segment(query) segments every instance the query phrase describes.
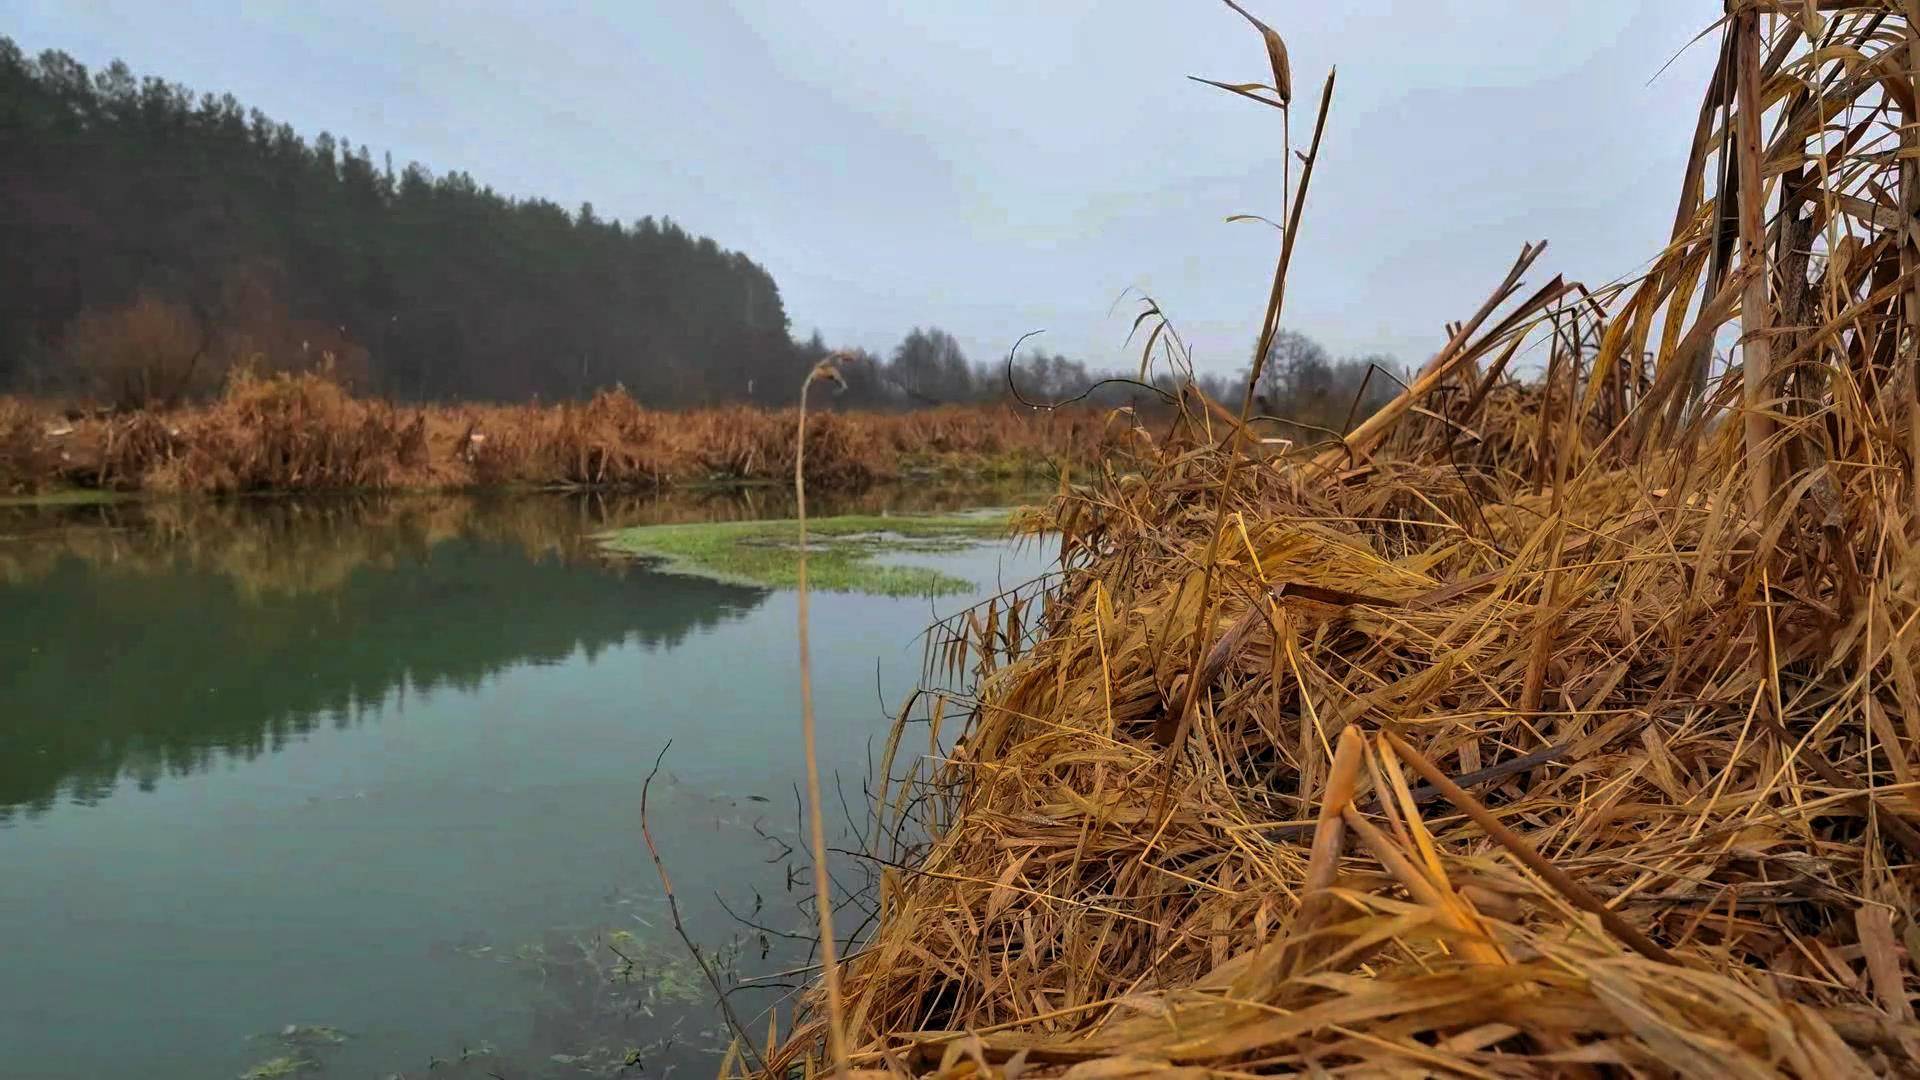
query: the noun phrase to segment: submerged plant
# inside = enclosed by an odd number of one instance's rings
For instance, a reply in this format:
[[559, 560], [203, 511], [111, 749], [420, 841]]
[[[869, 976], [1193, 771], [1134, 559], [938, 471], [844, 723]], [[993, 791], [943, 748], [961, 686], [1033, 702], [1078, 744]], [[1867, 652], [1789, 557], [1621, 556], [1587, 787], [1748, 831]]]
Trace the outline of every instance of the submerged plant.
[[330, 1026], [322, 1025], [288, 1024], [279, 1031], [276, 1037], [290, 1045], [318, 1046], [323, 1045], [338, 1045], [347, 1041], [347, 1036], [338, 1029]]
[[241, 1074], [239, 1080], [284, 1080], [318, 1068], [320, 1063], [303, 1055], [280, 1055], [260, 1062]]

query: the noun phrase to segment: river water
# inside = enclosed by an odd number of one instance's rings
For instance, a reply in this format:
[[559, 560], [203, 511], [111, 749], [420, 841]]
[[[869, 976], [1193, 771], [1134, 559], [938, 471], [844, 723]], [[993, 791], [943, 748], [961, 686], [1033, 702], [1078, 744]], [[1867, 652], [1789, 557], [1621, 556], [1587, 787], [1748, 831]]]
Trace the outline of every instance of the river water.
[[[801, 775], [793, 593], [676, 575], [600, 556], [593, 535], [624, 523], [779, 516], [778, 495], [664, 501], [518, 496], [162, 504], [0, 511], [0, 1074], [29, 1078], [530, 1077], [708, 1075], [727, 1036], [704, 981], [675, 934], [638, 826], [642, 779], [671, 741], [651, 796], [650, 821], [694, 939], [701, 944], [757, 1034], [782, 988], [806, 977], [809, 882], [796, 796]], [[862, 785], [900, 699], [921, 679], [925, 628], [975, 599], [815, 595], [814, 674], [829, 811], [842, 833], [863, 825]], [[988, 595], [1045, 569], [1039, 547], [993, 544], [932, 558]], [[1007, 502], [1006, 491], [874, 492], [847, 509], [933, 509]]]

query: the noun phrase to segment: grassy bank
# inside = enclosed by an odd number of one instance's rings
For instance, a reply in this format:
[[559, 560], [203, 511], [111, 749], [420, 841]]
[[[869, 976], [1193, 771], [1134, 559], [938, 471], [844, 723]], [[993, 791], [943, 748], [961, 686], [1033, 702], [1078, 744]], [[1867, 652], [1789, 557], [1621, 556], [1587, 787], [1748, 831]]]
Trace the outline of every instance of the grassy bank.
[[[53, 406], [0, 398], [0, 496], [19, 497], [44, 491], [91, 490], [196, 493], [339, 490], [425, 490], [507, 486], [651, 488], [699, 484], [790, 483], [795, 425], [791, 412], [732, 407], [676, 412], [649, 410], [620, 391], [605, 392], [586, 402], [549, 405], [401, 405], [353, 397], [334, 383], [313, 375], [234, 379], [218, 400], [181, 410], [70, 417]], [[809, 428], [809, 483], [820, 489], [846, 489], [906, 477], [990, 479], [1048, 475], [1058, 465], [1097, 457], [1107, 427], [1097, 412], [1033, 412], [994, 406], [948, 406], [907, 413], [817, 413]]]
[[[1920, 26], [1878, 4], [1839, 2], [1782, 15], [1737, 5], [1699, 123], [1671, 237], [1639, 278], [1595, 289], [1536, 273], [1533, 243], [1394, 399], [1330, 448], [1248, 438], [1235, 419], [1201, 407], [1052, 504], [1063, 564], [1044, 605], [1000, 609], [1040, 623], [998, 631], [992, 605], [941, 626], [932, 690], [899, 719], [881, 767], [864, 861], [877, 868], [872, 923], [753, 1072], [933, 1077], [1562, 1076], [1905, 1077], [1920, 1056], [1920, 528], [1920, 323], [1906, 217], [1884, 212], [1915, 201], [1914, 139], [1883, 80], [1911, 88]], [[1272, 341], [1334, 82], [1328, 77], [1301, 170], [1262, 334]], [[1220, 84], [1279, 109], [1287, 105], [1288, 63], [1277, 34], [1265, 31], [1273, 84]], [[918, 720], [937, 729], [957, 701], [968, 708], [965, 733], [915, 756]], [[1528, 386], [1509, 377], [1525, 355], [1545, 362]], [[1737, 360], [1718, 364], [1713, 345], [1738, 335]]]
[[[1748, 516], [1740, 428], [1725, 424], [1637, 457], [1607, 441], [1626, 418], [1569, 381], [1552, 399], [1594, 403], [1530, 447], [1542, 388], [1497, 387], [1478, 416], [1399, 415], [1362, 466], [1304, 456], [1247, 459], [1249, 448], [1205, 443], [1204, 416], [1189, 418], [1186, 449], [1145, 453], [1051, 507], [1067, 559], [1031, 647], [982, 608], [934, 632], [970, 644], [939, 685], [981, 681], [901, 719], [890, 744], [902, 747], [875, 805], [900, 808], [875, 832], [879, 920], [842, 971], [858, 1061], [902, 1062], [906, 1075], [952, 1077], [950, 1053], [1090, 1066], [1074, 1076], [1235, 1075], [1323, 1066], [1325, 1075], [1554, 1075], [1569, 1052], [1627, 1075], [1666, 1075], [1678, 1049], [1756, 1077], [1890, 1073], [1920, 1030], [1900, 1009], [1920, 976], [1920, 783], [1913, 623], [1920, 618], [1920, 551], [1908, 537], [1907, 484], [1889, 466], [1858, 470], [1861, 481]], [[959, 702], [971, 708], [957, 747], [913, 755], [914, 727]], [[1503, 463], [1464, 467], [1454, 444], [1459, 423], [1514, 450]], [[770, 1072], [806, 1055], [827, 1071], [815, 1010]], [[1564, 478], [1536, 495], [1531, 478], [1540, 463]], [[1782, 434], [1823, 440], [1818, 414]], [[1878, 457], [1862, 440], [1854, 466]]]
[[[851, 515], [810, 520], [807, 549], [810, 588], [832, 592], [862, 592], [888, 596], [949, 595], [971, 591], [977, 584], [933, 568], [880, 562], [888, 554], [946, 553], [1007, 534], [1009, 515], [1001, 513], [932, 516]], [[772, 520], [654, 525], [619, 530], [604, 538], [609, 550], [661, 560], [668, 569], [732, 582], [780, 587], [795, 586], [799, 546], [797, 522]]]

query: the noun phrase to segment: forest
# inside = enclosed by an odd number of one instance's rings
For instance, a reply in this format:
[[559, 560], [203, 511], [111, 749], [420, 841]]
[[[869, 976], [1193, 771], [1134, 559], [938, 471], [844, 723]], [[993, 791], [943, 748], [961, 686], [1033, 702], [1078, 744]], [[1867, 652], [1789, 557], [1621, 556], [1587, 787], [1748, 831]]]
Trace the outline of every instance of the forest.
[[[461, 170], [438, 174], [325, 131], [310, 139], [228, 95], [206, 94], [115, 62], [96, 72], [59, 50], [32, 55], [0, 38], [0, 385], [1, 390], [120, 408], [167, 407], [217, 394], [232, 372], [326, 371], [356, 393], [403, 402], [577, 400], [616, 386], [651, 408], [790, 403], [808, 366], [834, 349], [817, 334], [796, 341], [776, 282], [762, 265], [666, 218], [606, 219], [590, 203], [570, 211], [546, 199], [506, 196]], [[1107, 406], [1156, 400], [1153, 390], [1045, 350], [1024, 350], [1010, 374], [1003, 358], [969, 358], [949, 332], [917, 326], [886, 356], [856, 353], [834, 407], [897, 409], [1009, 399], [1048, 404], [1076, 398]], [[1256, 409], [1331, 427], [1391, 394], [1396, 365], [1381, 358], [1338, 359], [1297, 333], [1277, 341]], [[1201, 382], [1216, 399], [1238, 405], [1242, 379], [1217, 375]]]
[[349, 139], [324, 132], [311, 140], [227, 95], [202, 94], [115, 63], [96, 73], [59, 51], [29, 59], [12, 41], [0, 40], [0, 380], [16, 386], [87, 390], [125, 405], [192, 396], [218, 387], [224, 368], [244, 361], [282, 369], [329, 364], [363, 392], [408, 399], [576, 397], [618, 382], [642, 399], [667, 403], [746, 399], [749, 381], [768, 364], [794, 362], [779, 288], [761, 266], [669, 220], [605, 221], [588, 204], [570, 212], [547, 200], [509, 198], [458, 170], [438, 176], [417, 163], [399, 169]]

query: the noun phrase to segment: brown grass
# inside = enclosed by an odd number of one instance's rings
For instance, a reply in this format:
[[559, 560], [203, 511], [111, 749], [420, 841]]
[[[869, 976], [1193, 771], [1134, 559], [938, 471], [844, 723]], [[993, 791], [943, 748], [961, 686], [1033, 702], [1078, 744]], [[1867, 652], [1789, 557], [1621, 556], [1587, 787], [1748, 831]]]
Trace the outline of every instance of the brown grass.
[[[1344, 441], [1281, 455], [1247, 442], [1224, 409], [1192, 408], [1059, 497], [1036, 521], [1063, 536], [1062, 578], [1045, 592], [1007, 596], [945, 624], [934, 655], [940, 677], [977, 676], [974, 689], [931, 694], [929, 752], [883, 787], [866, 859], [881, 868], [877, 924], [840, 967], [855, 1070], [874, 1076], [1596, 1075], [1912, 1076], [1920, 1059], [1920, 547], [1920, 258], [1892, 206], [1920, 207], [1914, 157], [1915, 27], [1867, 4], [1822, 15], [1807, 46], [1808, 18], [1740, 17], [1733, 32], [1773, 36], [1722, 55], [1765, 58], [1756, 80], [1780, 106], [1764, 162], [1719, 169], [1734, 96], [1730, 69], [1711, 88], [1671, 243], [1645, 277], [1589, 295], [1557, 279], [1531, 293], [1518, 283], [1536, 248], [1397, 400]], [[817, 992], [768, 1055], [768, 1071], [829, 1069]], [[1770, 327], [1768, 372], [1705, 363], [1744, 295], [1748, 329]], [[1501, 371], [1523, 344], [1549, 358], [1546, 379], [1521, 387]], [[965, 709], [964, 739], [941, 742], [940, 715]], [[1777, 178], [1772, 190], [1718, 185], [1742, 174]]]
[[[413, 408], [355, 397], [319, 374], [234, 375], [222, 396], [207, 405], [167, 412], [137, 411], [69, 420], [55, 408], [0, 398], [0, 494], [29, 493], [61, 486], [175, 493], [219, 493], [356, 489], [400, 490], [503, 486], [647, 488], [706, 482], [777, 481], [791, 473], [794, 457], [793, 413], [737, 407], [685, 412], [650, 411], [619, 391], [603, 392], [587, 402], [545, 406], [456, 405]], [[907, 414], [820, 413], [809, 431], [808, 476], [822, 488], [850, 488], [916, 474], [1033, 475], [1097, 455], [1105, 429], [1100, 415], [1083, 412], [1038, 413], [995, 406], [951, 406]]]

